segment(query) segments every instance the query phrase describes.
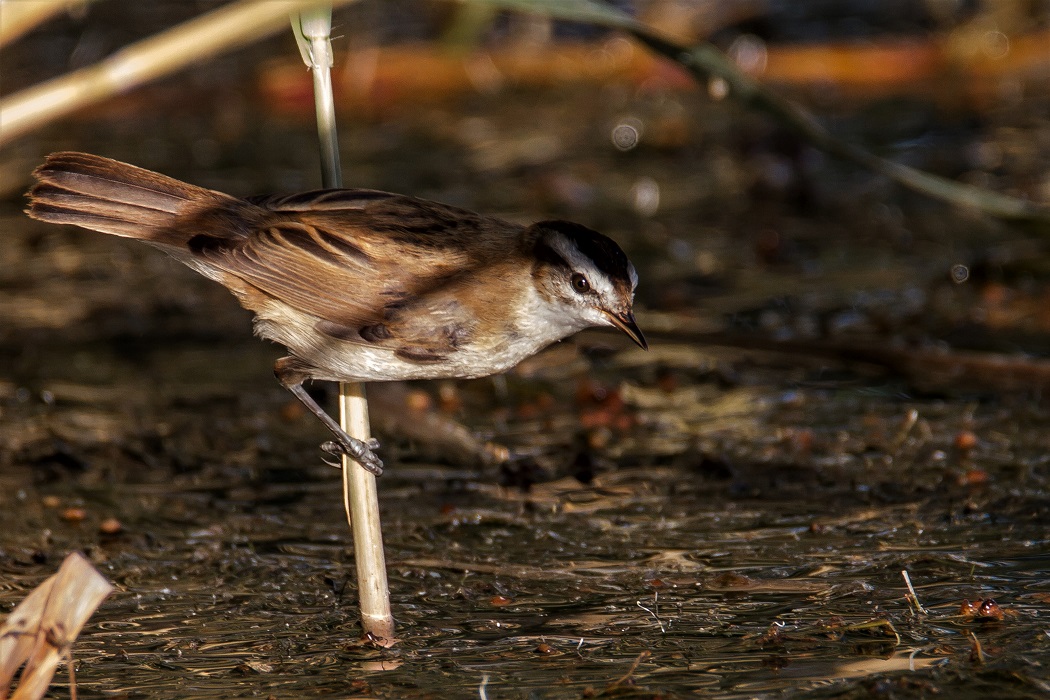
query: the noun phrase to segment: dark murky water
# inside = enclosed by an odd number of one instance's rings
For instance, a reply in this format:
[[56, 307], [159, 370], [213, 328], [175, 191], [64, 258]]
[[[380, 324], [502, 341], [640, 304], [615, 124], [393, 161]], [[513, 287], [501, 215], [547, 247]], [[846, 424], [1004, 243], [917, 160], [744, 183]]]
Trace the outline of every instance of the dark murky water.
[[[345, 180], [528, 219], [566, 215], [623, 239], [641, 269], [642, 326], [654, 331], [651, 353], [630, 350], [612, 335], [591, 334], [553, 349], [504, 380], [418, 385], [441, 409], [523, 457], [505, 468], [443, 463], [432, 444], [384, 434], [388, 471], [380, 483], [393, 602], [401, 644], [377, 650], [359, 641], [350, 540], [342, 513], [339, 474], [320, 461], [321, 427], [297, 412], [269, 374], [278, 350], [251, 339], [248, 318], [223, 291], [141, 245], [28, 223], [15, 196], [0, 211], [0, 541], [0, 603], [8, 610], [73, 550], [83, 550], [119, 589], [92, 618], [75, 647], [81, 696], [172, 697], [771, 697], [1045, 697], [1050, 691], [1048, 409], [1038, 387], [1018, 394], [906, 376], [813, 353], [748, 351], [697, 343], [699, 331], [748, 332], [753, 337], [1040, 352], [1049, 328], [1038, 312], [1046, 286], [1029, 234], [915, 199], [785, 140], [765, 122], [692, 95], [649, 95], [611, 88], [583, 94], [502, 95], [343, 129]], [[185, 107], [172, 134], [139, 140], [155, 113], [98, 134], [101, 122], [51, 130], [6, 155], [27, 172], [45, 152], [71, 147], [105, 153], [239, 194], [308, 188], [316, 183], [311, 125], [261, 117], [236, 100], [221, 119], [240, 128], [216, 132], [213, 110]], [[1020, 125], [1035, 135], [1050, 133], [1043, 103], [1028, 111], [987, 114], [984, 131], [925, 131], [933, 141], [992, 141]], [[686, 129], [684, 140], [620, 154], [609, 142], [609, 129], [630, 115], [658, 129]], [[947, 281], [956, 262], [975, 270], [967, 285]], [[907, 571], [926, 613], [910, 603], [902, 572]], [[120, 534], [99, 533], [105, 518], [119, 519]], [[992, 599], [983, 612], [961, 608]]]

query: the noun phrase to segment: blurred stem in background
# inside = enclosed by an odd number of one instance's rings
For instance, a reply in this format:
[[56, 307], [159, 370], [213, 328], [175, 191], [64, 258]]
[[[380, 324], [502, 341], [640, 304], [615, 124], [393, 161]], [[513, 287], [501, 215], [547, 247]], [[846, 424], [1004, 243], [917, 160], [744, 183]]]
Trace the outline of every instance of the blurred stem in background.
[[[935, 175], [879, 157], [860, 147], [835, 137], [801, 106], [779, 95], [741, 71], [723, 52], [705, 41], [692, 46], [680, 45], [612, 5], [592, 0], [462, 0], [480, 9], [465, 11], [448, 39], [458, 45], [479, 31], [477, 26], [497, 11], [516, 11], [623, 30], [654, 52], [683, 66], [697, 81], [705, 84], [714, 78], [723, 81], [730, 97], [765, 113], [827, 153], [877, 173], [909, 189], [956, 206], [975, 210], [994, 217], [1029, 223], [1039, 234], [1050, 235], [1050, 207]], [[242, 0], [127, 48], [92, 67], [75, 72], [0, 100], [0, 144], [82, 107], [187, 65], [276, 31], [287, 16], [317, 3], [309, 0], [276, 0], [264, 3]], [[37, 15], [22, 14], [17, 32], [23, 32], [29, 21], [41, 21], [50, 14], [42, 12]], [[2, 0], [6, 11], [13, 0]]]
[[730, 96], [753, 108], [762, 111], [797, 133], [819, 149], [884, 176], [907, 188], [960, 207], [975, 209], [997, 218], [1030, 222], [1042, 234], [1050, 234], [1050, 207], [958, 182], [881, 158], [862, 148], [836, 138], [801, 106], [775, 93], [744, 73], [718, 48], [706, 42], [687, 47], [670, 40], [615, 7], [592, 0], [470, 0], [506, 9], [537, 13], [573, 21], [591, 23], [623, 30], [654, 52], [683, 66], [698, 82], [705, 83], [713, 77], [725, 81]]
[[32, 2], [28, 2], [13, 0], [0, 0], [0, 14], [2, 18], [0, 25], [0, 47], [5, 45], [15, 40], [38, 25], [63, 12], [72, 12], [81, 6], [86, 4], [92, 0], [36, 0]]
[[[0, 99], [0, 145], [82, 108], [242, 45], [250, 43], [279, 31], [287, 25], [289, 15], [318, 4], [316, 0], [272, 0], [268, 2], [242, 0], [200, 16], [157, 35], [130, 45], [96, 64]], [[35, 15], [21, 14], [20, 31], [26, 31], [25, 23], [32, 19], [43, 21], [54, 13], [42, 13]], [[2, 0], [5, 22], [12, 6], [21, 5], [15, 0]], [[336, 0], [339, 5], [353, 0]], [[50, 8], [56, 3], [44, 3]]]

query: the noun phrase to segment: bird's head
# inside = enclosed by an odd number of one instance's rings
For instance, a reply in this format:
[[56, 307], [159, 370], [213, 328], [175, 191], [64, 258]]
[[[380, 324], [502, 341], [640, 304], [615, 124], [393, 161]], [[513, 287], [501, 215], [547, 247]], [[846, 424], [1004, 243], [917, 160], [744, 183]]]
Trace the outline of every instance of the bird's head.
[[529, 232], [534, 234], [534, 254], [536, 259], [533, 271], [533, 278], [540, 294], [578, 328], [593, 326], [612, 326], [620, 329], [642, 348], [647, 350], [647, 344], [636, 323], [633, 313], [633, 300], [638, 277], [634, 267], [618, 244], [606, 236], [584, 226], [566, 221], [544, 221], [531, 225]]

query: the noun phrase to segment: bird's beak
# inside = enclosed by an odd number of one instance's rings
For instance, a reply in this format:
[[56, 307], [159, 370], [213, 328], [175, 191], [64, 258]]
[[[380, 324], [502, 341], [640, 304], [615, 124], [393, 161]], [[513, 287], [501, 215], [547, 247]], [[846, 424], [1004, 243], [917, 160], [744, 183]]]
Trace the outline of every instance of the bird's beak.
[[611, 323], [625, 333], [638, 345], [644, 350], [648, 350], [648, 345], [635, 320], [633, 313], [629, 311], [622, 314], [615, 314], [608, 311], [604, 311]]

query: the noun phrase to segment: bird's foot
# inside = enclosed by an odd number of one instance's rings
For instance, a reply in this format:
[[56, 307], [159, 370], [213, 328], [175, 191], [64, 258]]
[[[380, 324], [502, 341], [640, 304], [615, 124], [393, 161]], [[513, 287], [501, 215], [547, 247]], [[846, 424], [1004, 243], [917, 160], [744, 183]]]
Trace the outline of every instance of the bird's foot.
[[338, 457], [346, 456], [355, 461], [363, 468], [374, 475], [379, 476], [383, 473], [383, 462], [375, 455], [374, 450], [378, 449], [380, 445], [376, 439], [371, 438], [366, 442], [344, 435], [335, 440], [323, 442], [321, 449], [329, 454]]

